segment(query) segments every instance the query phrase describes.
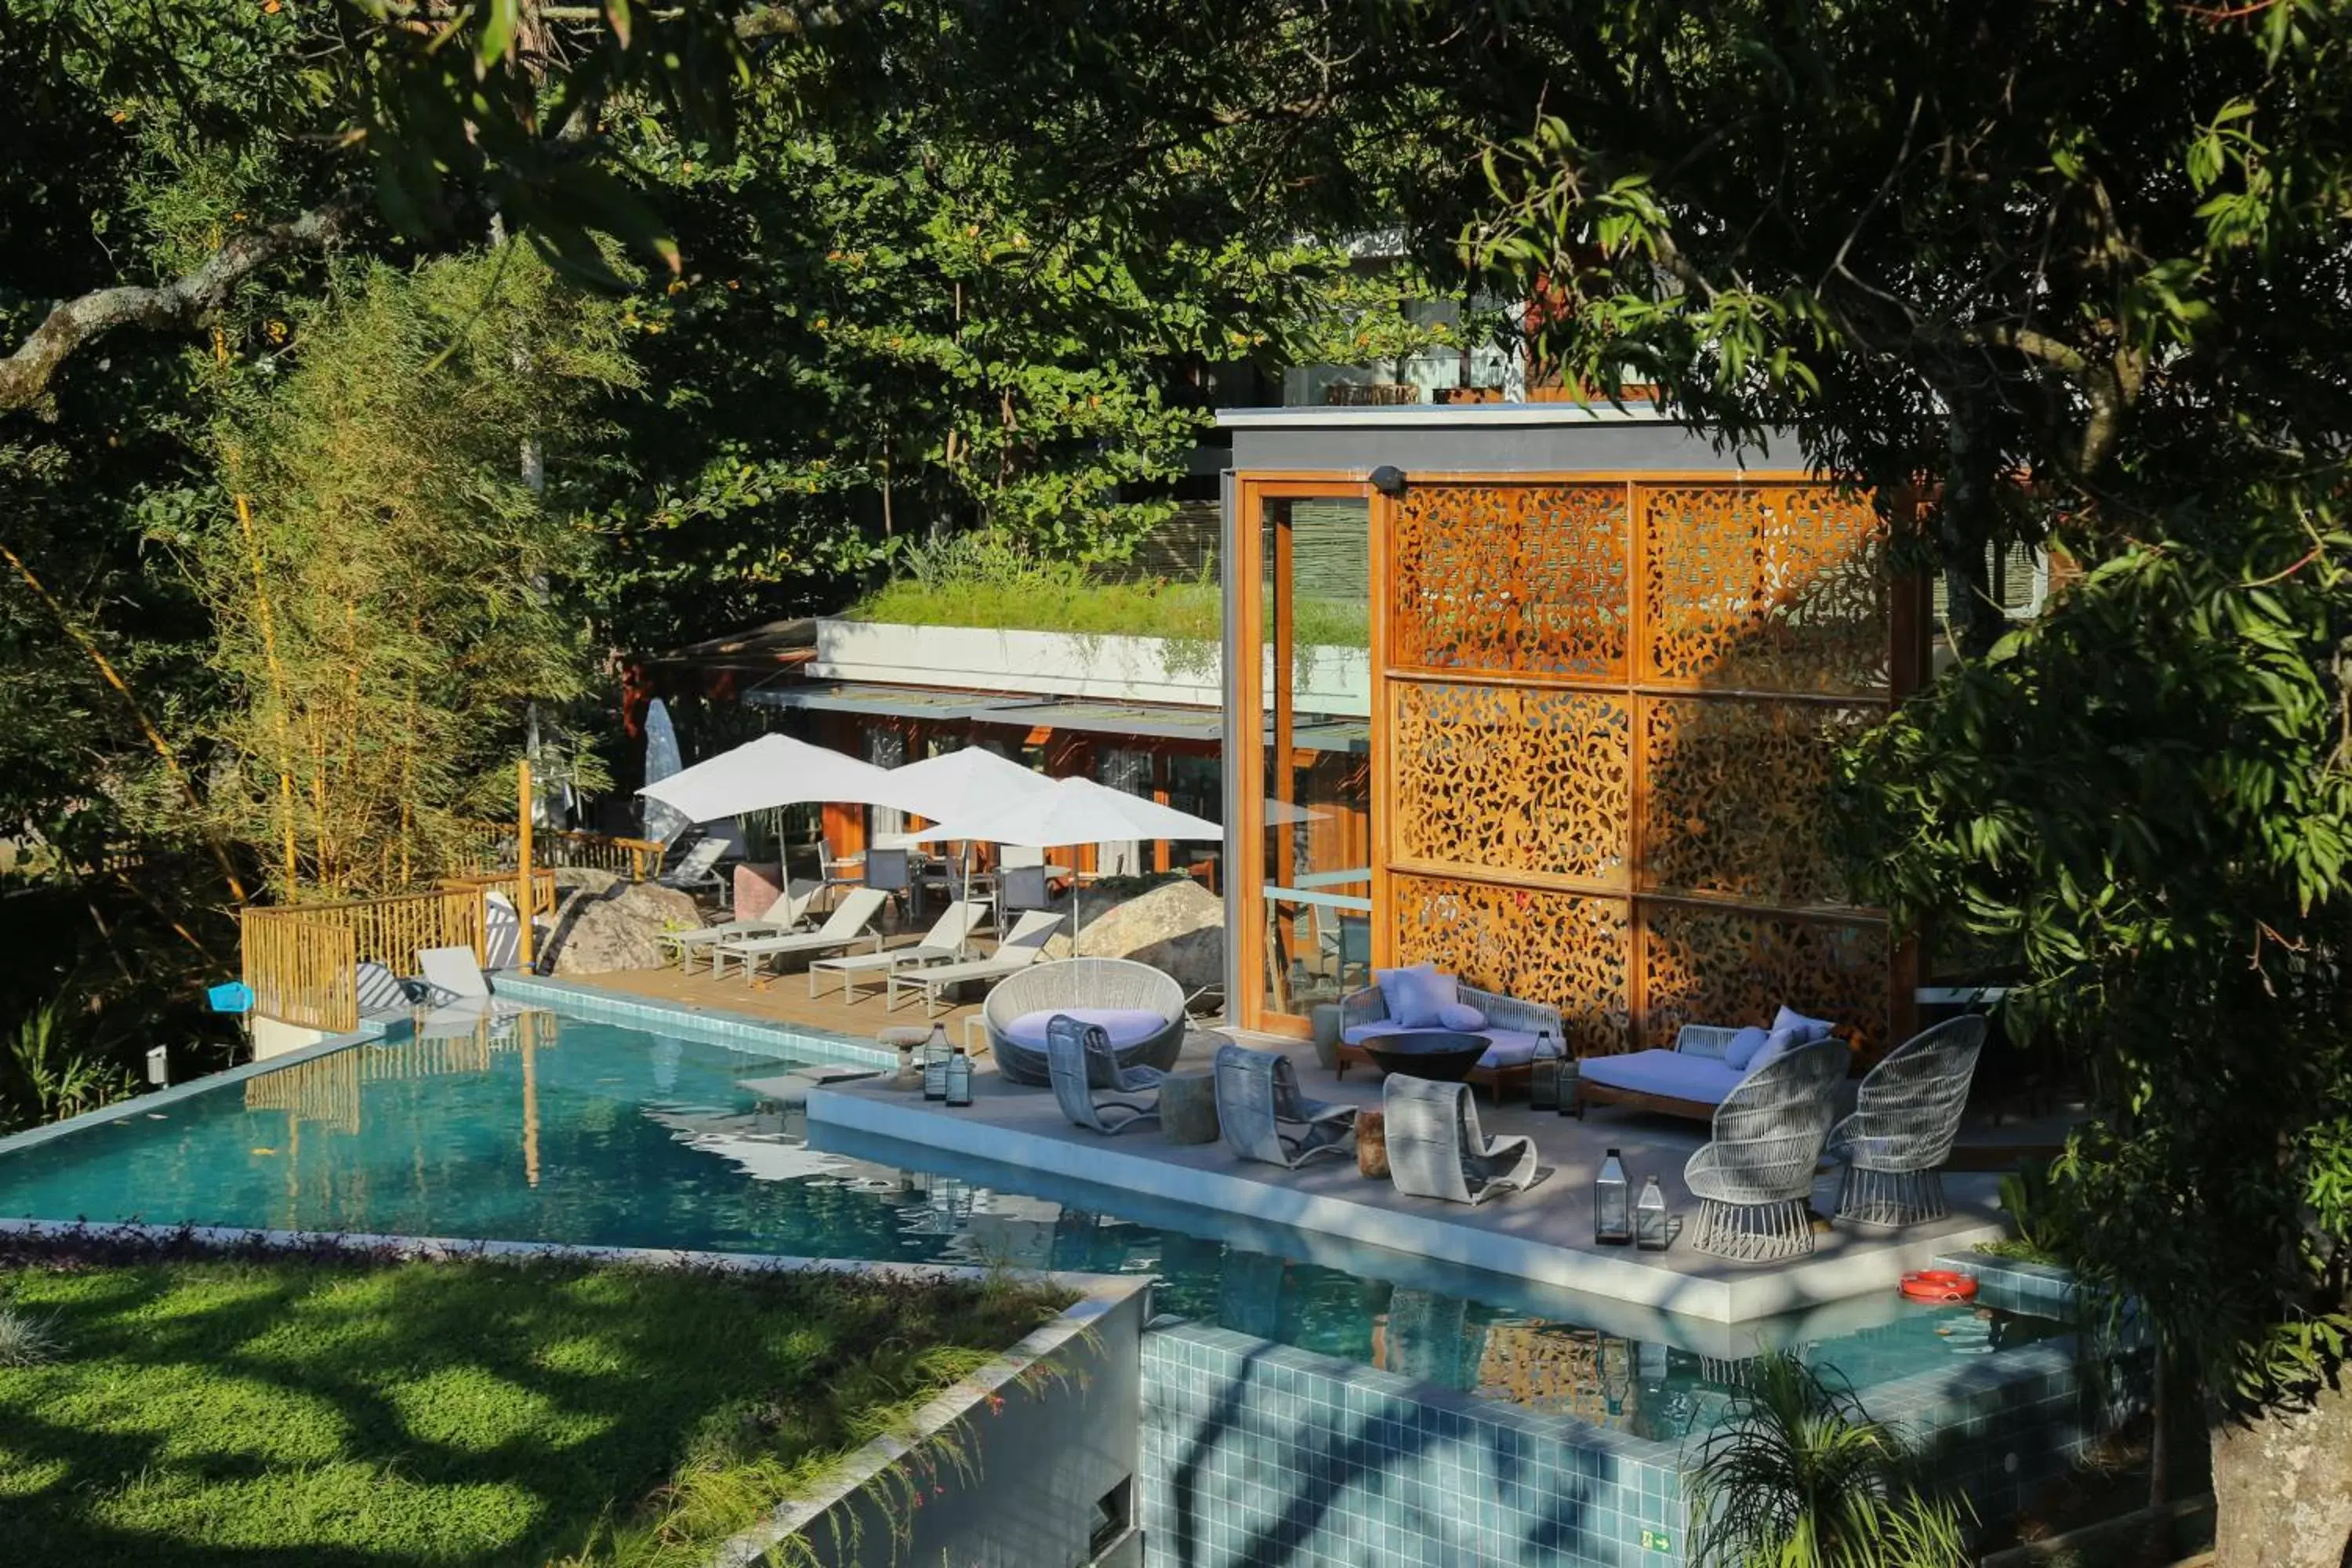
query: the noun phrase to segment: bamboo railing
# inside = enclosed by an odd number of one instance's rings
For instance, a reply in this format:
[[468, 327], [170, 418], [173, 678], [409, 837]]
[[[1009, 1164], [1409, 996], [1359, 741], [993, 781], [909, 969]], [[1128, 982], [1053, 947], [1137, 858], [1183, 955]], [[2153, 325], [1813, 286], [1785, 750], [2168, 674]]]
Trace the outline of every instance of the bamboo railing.
[[[389, 896], [313, 904], [245, 908], [239, 911], [244, 981], [253, 990], [255, 1012], [281, 1021], [338, 1033], [354, 1029], [359, 1022], [356, 965], [367, 962], [381, 963], [396, 974], [411, 973], [419, 949], [467, 945], [486, 963], [487, 895], [495, 889], [513, 897], [512, 879], [456, 879], [439, 888]], [[541, 869], [532, 877], [534, 915], [551, 911], [555, 895], [553, 872]]]
[[[535, 828], [531, 858], [537, 867], [606, 870], [636, 881], [647, 880], [659, 872], [668, 847], [659, 841], [577, 831]], [[514, 823], [478, 822], [463, 825], [464, 840], [457, 864], [457, 870], [469, 876], [515, 868], [518, 846]]]

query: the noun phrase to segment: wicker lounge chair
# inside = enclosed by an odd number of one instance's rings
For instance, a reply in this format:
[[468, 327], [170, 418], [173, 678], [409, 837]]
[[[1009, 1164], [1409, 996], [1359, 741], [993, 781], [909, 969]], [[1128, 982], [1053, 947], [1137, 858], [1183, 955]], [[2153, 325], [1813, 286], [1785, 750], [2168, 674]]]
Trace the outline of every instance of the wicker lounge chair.
[[1796, 1047], [1752, 1070], [1725, 1099], [1713, 1118], [1713, 1140], [1693, 1154], [1685, 1170], [1685, 1184], [1700, 1204], [1692, 1245], [1704, 1251], [1741, 1261], [1760, 1261], [1810, 1253], [1815, 1244], [1807, 1204], [1824, 1142], [1836, 1113], [1836, 1088], [1845, 1076], [1851, 1055], [1843, 1042], [1832, 1039]]
[[1385, 1139], [1393, 1185], [1399, 1193], [1470, 1205], [1528, 1187], [1536, 1178], [1538, 1155], [1533, 1140], [1520, 1135], [1486, 1140], [1479, 1127], [1473, 1093], [1466, 1083], [1434, 1081], [1392, 1073], [1383, 1082]]
[[1351, 1155], [1358, 1107], [1309, 1100], [1299, 1092], [1294, 1064], [1284, 1055], [1227, 1045], [1215, 1053], [1213, 1083], [1223, 1142], [1238, 1158], [1293, 1168], [1321, 1154]]
[[868, 930], [882, 910], [887, 895], [877, 889], [856, 889], [848, 893], [816, 931], [729, 940], [714, 949], [714, 973], [722, 973], [726, 958], [732, 955], [742, 963], [747, 984], [768, 957], [800, 953], [819, 954], [839, 951], [870, 936], [876, 950], [880, 950], [882, 934]]
[[1038, 1088], [1049, 1081], [1045, 1048], [1051, 1018], [1063, 1014], [1103, 1027], [1117, 1061], [1123, 1067], [1172, 1068], [1182, 1047], [1186, 1018], [1183, 989], [1174, 979], [1151, 966], [1122, 958], [1082, 957], [1039, 963], [999, 982], [986, 999], [982, 1013], [998, 1070], [1007, 1081]]
[[855, 980], [859, 973], [876, 973], [887, 978], [902, 968], [962, 960], [971, 933], [988, 911], [983, 905], [961, 901], [951, 903], [918, 944], [870, 952], [814, 959], [808, 965], [810, 996], [817, 996], [819, 973], [839, 973], [845, 1001], [856, 1001]]
[[897, 1007], [902, 988], [922, 991], [928, 1014], [939, 1011], [947, 993], [959, 985], [976, 981], [997, 980], [1025, 969], [1042, 958], [1045, 946], [1062, 924], [1060, 918], [1045, 910], [1025, 913], [989, 957], [961, 963], [891, 971], [887, 980], [888, 1007]]
[[1158, 1096], [1163, 1075], [1160, 1070], [1146, 1067], [1125, 1068], [1118, 1061], [1104, 1027], [1058, 1015], [1048, 1026], [1046, 1052], [1049, 1077], [1059, 1106], [1072, 1124], [1110, 1136], [1141, 1122], [1159, 1119]]
[[785, 934], [799, 931], [806, 922], [823, 884], [815, 879], [801, 879], [790, 882], [763, 916], [726, 920], [700, 928], [666, 933], [661, 941], [675, 952], [683, 973], [690, 973], [696, 952], [707, 953], [715, 972], [718, 945], [728, 941]]
[[[1457, 999], [1485, 1016], [1485, 1026], [1473, 1032], [1486, 1036], [1490, 1047], [1467, 1079], [1487, 1087], [1499, 1102], [1505, 1081], [1527, 1079], [1539, 1036], [1548, 1029], [1559, 1047], [1568, 1049], [1560, 1012], [1555, 1007], [1458, 984]], [[1379, 1035], [1414, 1032], [1393, 1022], [1380, 985], [1372, 984], [1345, 996], [1340, 1003], [1340, 1038], [1337, 1050], [1337, 1067], [1341, 1077], [1352, 1063], [1372, 1065], [1364, 1042]]]
[[1836, 1217], [1868, 1226], [1898, 1226], [1941, 1218], [1948, 1211], [1938, 1171], [1953, 1147], [1988, 1026], [1984, 1016], [1956, 1017], [1930, 1027], [1884, 1058], [1861, 1081], [1854, 1111], [1832, 1129], [1827, 1146], [1829, 1156], [1844, 1163]]

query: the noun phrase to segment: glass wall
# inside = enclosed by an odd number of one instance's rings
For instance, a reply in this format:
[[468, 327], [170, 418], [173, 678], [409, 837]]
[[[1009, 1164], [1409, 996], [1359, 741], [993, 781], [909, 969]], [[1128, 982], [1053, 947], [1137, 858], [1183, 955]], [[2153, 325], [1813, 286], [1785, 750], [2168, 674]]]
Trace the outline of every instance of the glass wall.
[[1257, 500], [1258, 626], [1264, 675], [1259, 757], [1245, 765], [1262, 783], [1256, 866], [1251, 867], [1260, 973], [1244, 978], [1257, 992], [1256, 1026], [1303, 1026], [1317, 1005], [1330, 1003], [1369, 982], [1372, 931], [1371, 806], [1368, 720], [1370, 698], [1370, 500], [1360, 492], [1330, 495], [1277, 494]]

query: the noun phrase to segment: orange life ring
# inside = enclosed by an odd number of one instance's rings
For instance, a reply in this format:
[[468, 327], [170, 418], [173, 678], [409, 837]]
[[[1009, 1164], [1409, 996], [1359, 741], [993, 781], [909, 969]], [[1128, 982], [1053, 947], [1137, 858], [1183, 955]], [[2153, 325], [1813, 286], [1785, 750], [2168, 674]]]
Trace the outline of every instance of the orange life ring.
[[1916, 1300], [1942, 1303], [1964, 1302], [1974, 1299], [1978, 1292], [1978, 1283], [1972, 1277], [1950, 1270], [1925, 1270], [1905, 1274], [1899, 1288], [1906, 1298]]

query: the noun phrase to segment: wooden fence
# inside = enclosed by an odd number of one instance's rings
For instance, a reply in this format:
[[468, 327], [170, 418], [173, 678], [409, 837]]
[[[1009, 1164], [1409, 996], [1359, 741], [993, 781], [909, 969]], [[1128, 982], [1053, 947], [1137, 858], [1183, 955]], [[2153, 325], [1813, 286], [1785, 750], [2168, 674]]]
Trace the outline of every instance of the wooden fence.
[[[532, 858], [536, 867], [606, 870], [636, 881], [647, 880], [660, 871], [668, 846], [659, 841], [570, 830], [535, 829]], [[472, 875], [514, 869], [517, 859], [517, 832], [512, 823], [482, 822], [466, 825], [464, 844], [455, 869]]]
[[[336, 1032], [351, 1031], [359, 1024], [356, 965], [373, 961], [401, 975], [413, 972], [419, 949], [466, 945], [486, 963], [487, 900], [490, 890], [513, 891], [486, 877], [471, 877], [428, 890], [317, 904], [245, 908], [239, 911], [243, 978], [254, 994], [256, 1013], [290, 1024]], [[532, 901], [537, 913], [552, 909], [555, 887], [551, 870], [534, 873]]]

